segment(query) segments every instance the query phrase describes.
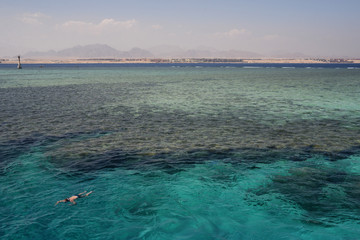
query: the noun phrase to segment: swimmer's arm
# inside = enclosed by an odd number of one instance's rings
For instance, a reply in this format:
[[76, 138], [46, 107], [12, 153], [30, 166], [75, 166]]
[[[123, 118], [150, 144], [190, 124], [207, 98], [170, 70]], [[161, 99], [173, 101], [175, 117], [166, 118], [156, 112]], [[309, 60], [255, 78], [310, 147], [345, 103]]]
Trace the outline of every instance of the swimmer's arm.
[[91, 192], [88, 192], [85, 196], [91, 195], [90, 194], [94, 191], [89, 191]]
[[76, 205], [77, 204], [74, 200], [70, 200], [70, 201], [72, 204], [70, 205]]

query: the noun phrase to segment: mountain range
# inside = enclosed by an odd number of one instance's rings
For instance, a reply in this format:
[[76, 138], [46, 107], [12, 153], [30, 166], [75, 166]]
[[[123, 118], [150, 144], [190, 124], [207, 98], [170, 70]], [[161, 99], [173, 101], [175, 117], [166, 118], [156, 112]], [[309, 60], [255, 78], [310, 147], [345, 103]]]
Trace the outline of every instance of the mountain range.
[[[77, 46], [57, 51], [52, 50], [44, 52], [33, 51], [22, 55], [26, 58], [255, 58], [268, 57], [257, 53], [249, 51], [231, 50], [223, 51], [211, 48], [201, 47], [194, 49], [183, 49], [177, 46], [165, 45], [153, 47], [147, 50], [139, 48], [133, 48], [128, 51], [120, 51], [105, 44], [91, 44], [93, 45]], [[298, 58], [303, 58], [308, 56], [300, 53], [274, 53], [271, 57]]]
[[92, 44], [94, 45], [77, 46], [70, 48], [65, 49], [58, 51], [51, 50], [46, 52], [39, 52], [35, 51], [24, 54], [23, 56], [29, 58], [149, 58], [154, 57], [152, 53], [143, 49], [138, 48], [134, 48], [129, 51], [120, 51], [107, 45], [103, 44]]

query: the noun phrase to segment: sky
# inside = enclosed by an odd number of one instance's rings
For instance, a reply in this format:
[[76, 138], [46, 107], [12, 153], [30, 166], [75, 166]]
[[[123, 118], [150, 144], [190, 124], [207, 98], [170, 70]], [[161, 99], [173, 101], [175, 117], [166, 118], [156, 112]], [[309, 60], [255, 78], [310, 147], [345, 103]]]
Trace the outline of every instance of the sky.
[[55, 0], [0, 0], [0, 56], [10, 56], [24, 53], [28, 51], [37, 51], [60, 50], [78, 45], [99, 44], [106, 44], [119, 50], [125, 51], [135, 47], [147, 49], [157, 46], [167, 45], [176, 46], [186, 49], [207, 49], [251, 51], [265, 55], [270, 55], [274, 53], [292, 53], [297, 52], [316, 57], [355, 57], [360, 58], [360, 17], [358, 13], [360, 6], [360, 0], [218, 0], [101, 0]]

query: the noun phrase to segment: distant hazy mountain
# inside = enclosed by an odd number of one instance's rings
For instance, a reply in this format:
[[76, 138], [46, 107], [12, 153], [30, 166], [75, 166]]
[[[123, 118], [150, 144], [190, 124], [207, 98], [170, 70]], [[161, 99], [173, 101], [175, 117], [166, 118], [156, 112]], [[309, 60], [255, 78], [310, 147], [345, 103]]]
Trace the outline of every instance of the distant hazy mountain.
[[258, 58], [262, 57], [262, 55], [254, 52], [246, 51], [233, 50], [230, 50], [226, 51], [220, 51], [216, 54], [223, 58]]
[[158, 46], [148, 49], [153, 53], [155, 57], [180, 58], [257, 58], [263, 56], [254, 52], [234, 50], [222, 51], [209, 47], [204, 47], [204, 46], [193, 49], [185, 50], [179, 47], [175, 46], [168, 45]]
[[248, 51], [232, 50], [221, 51], [210, 47], [200, 47], [193, 49], [186, 50], [177, 46], [169, 45], [165, 45], [153, 47], [148, 50], [138, 48], [134, 48], [128, 51], [120, 51], [105, 44], [92, 44], [94, 45], [77, 46], [59, 51], [35, 52], [29, 52], [22, 57], [28, 58], [245, 58], [260, 58], [264, 57], [275, 58], [309, 58], [309, 56], [301, 53], [273, 52], [267, 55], [262, 55], [258, 53]]
[[107, 45], [95, 44], [94, 45], [80, 46], [76, 46], [72, 48], [65, 49], [57, 52], [57, 56], [62, 57], [76, 57], [87, 58], [108, 57], [117, 57], [122, 54], [122, 53], [115, 49]]
[[53, 50], [45, 52], [29, 52], [24, 55], [24, 57], [31, 58], [136, 58], [149, 57], [153, 57], [153, 54], [146, 50], [138, 48], [134, 48], [129, 51], [120, 51], [105, 44], [92, 44], [94, 45], [78, 46], [58, 51], [53, 51]]
[[126, 52], [125, 52], [128, 56], [130, 58], [153, 58], [154, 56], [151, 52], [140, 48], [132, 48], [130, 51]]

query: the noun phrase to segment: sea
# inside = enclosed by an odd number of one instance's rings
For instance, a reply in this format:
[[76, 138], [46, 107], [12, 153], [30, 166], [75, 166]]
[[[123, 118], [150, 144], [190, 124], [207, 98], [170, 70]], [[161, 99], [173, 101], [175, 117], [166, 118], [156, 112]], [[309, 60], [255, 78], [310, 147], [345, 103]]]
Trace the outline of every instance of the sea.
[[[0, 239], [18, 239], [147, 239], [155, 240], [176, 239], [277, 240], [284, 239], [325, 240], [360, 239], [360, 64], [168, 64], [24, 64], [20, 71], [12, 64], [0, 64]], [[88, 197], [77, 199], [77, 204], [54, 203], [84, 191], [94, 191]]]

